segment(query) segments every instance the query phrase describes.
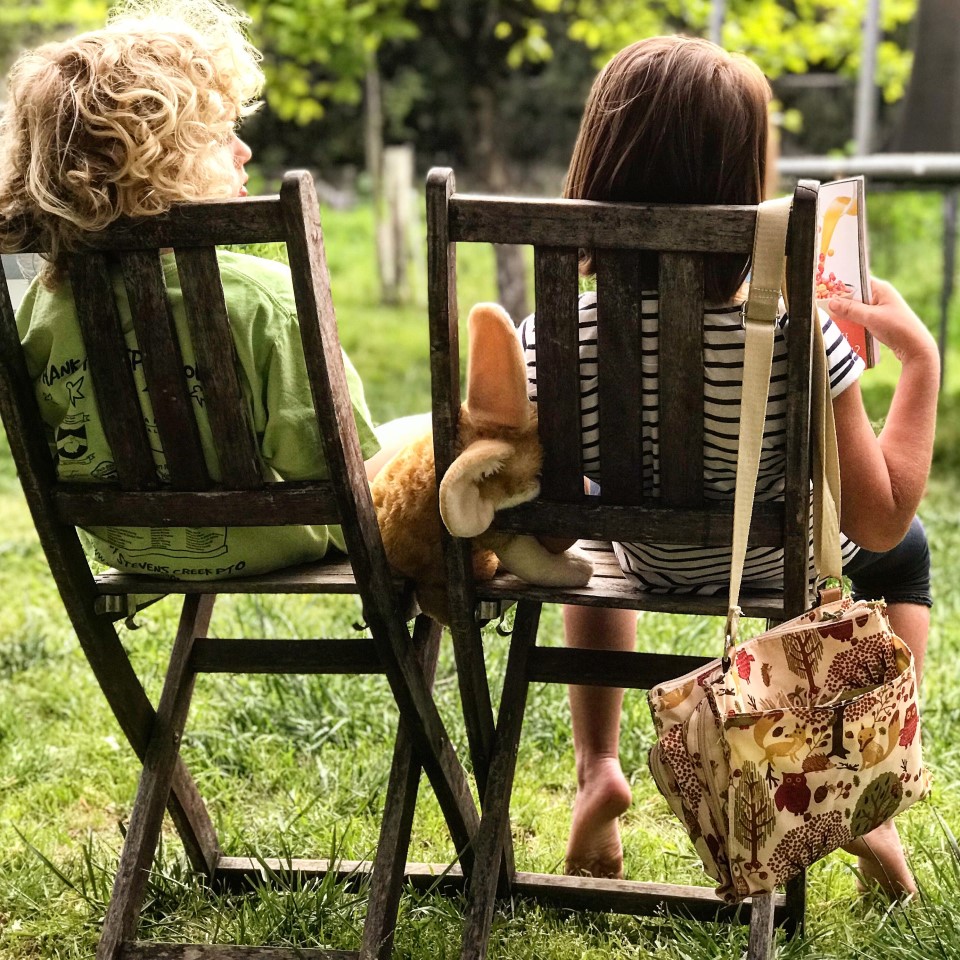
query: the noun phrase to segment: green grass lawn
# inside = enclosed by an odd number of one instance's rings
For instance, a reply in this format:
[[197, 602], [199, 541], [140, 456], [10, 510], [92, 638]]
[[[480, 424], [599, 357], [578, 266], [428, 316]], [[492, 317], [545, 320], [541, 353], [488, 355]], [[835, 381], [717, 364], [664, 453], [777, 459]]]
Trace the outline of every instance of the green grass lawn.
[[[5, 439], [0, 439], [0, 736], [0, 960], [92, 957], [139, 769], [90, 673], [58, 602], [10, 461]], [[182, 752], [213, 812], [227, 854], [364, 858], [375, 848], [396, 715], [385, 683], [379, 678], [270, 678], [207, 676], [200, 679]], [[932, 799], [908, 811], [899, 823], [924, 895], [906, 911], [857, 899], [851, 857], [836, 853], [811, 869], [807, 937], [778, 945], [778, 958], [955, 958], [960, 956], [960, 851], [951, 831], [960, 824], [960, 696], [956, 666], [960, 651], [960, 592], [955, 588], [960, 554], [957, 411], [960, 406], [960, 307], [956, 304], [934, 472], [922, 511], [931, 539], [937, 597], [924, 685], [926, 749], [936, 780]], [[364, 895], [328, 883], [210, 898], [189, 873], [172, 829], [167, 830], [139, 929], [142, 938], [357, 947], [364, 913]], [[366, 383], [371, 410], [379, 421], [429, 406], [428, 346], [423, 286], [413, 306], [386, 309], [375, 302], [369, 210], [323, 211], [333, 285], [344, 344]], [[569, 913], [516, 903], [495, 918], [490, 955], [499, 958], [638, 958], [656, 954], [666, 960], [738, 957], [746, 945], [746, 931], [735, 926]], [[561, 868], [575, 781], [565, 691], [541, 684], [531, 691], [512, 809], [519, 869], [549, 871]], [[653, 732], [642, 692], [627, 695], [623, 726], [623, 765], [634, 787], [634, 802], [623, 822], [627, 876], [635, 878], [706, 883], [690, 844], [652, 784], [645, 763]], [[938, 264], [938, 199], [930, 194], [897, 199], [887, 195], [870, 199], [875, 272], [896, 281], [923, 315], [935, 320], [940, 267], [923, 274], [914, 264]], [[268, 636], [307, 637], [332, 628], [351, 636], [361, 611], [348, 599], [221, 597], [211, 631], [225, 637], [246, 629]], [[462, 903], [411, 893], [403, 900], [396, 956], [444, 958], [457, 956]], [[165, 600], [143, 612], [123, 638], [152, 698], [157, 696], [177, 615], [176, 600]], [[639, 631], [644, 649], [715, 654], [721, 641], [719, 621], [643, 614]], [[421, 793], [410, 859], [449, 863], [454, 852], [427, 787]], [[436, 695], [462, 755], [467, 753], [449, 643], [443, 645]], [[495, 297], [488, 249], [461, 258], [462, 314], [473, 301]], [[896, 364], [888, 357], [862, 381], [872, 417], [881, 418], [896, 378]], [[489, 629], [486, 648], [495, 689], [504, 667], [507, 641]], [[559, 615], [548, 609], [540, 633], [560, 643]]]

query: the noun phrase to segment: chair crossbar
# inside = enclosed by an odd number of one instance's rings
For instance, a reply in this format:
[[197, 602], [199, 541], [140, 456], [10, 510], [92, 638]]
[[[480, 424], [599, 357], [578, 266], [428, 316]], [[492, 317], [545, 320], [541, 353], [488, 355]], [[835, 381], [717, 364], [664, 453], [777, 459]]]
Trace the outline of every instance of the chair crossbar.
[[[574, 877], [517, 870], [511, 885], [512, 894], [520, 899], [527, 898], [561, 909], [580, 909], [613, 914], [634, 915], [666, 911], [698, 920], [730, 919], [736, 914], [741, 921], [748, 923], [753, 905], [749, 900], [732, 907], [707, 888], [693, 885], [641, 883], [637, 881]], [[319, 860], [223, 857], [218, 864], [213, 883], [232, 891], [266, 883], [289, 885], [334, 874], [339, 882], [361, 886], [369, 880], [371, 864], [369, 860]], [[404, 883], [419, 892], [435, 891], [450, 894], [463, 893], [467, 886], [459, 865], [407, 862]], [[779, 893], [773, 897], [776, 920], [781, 923], [786, 913], [785, 894]]]
[[64, 483], [57, 486], [50, 492], [60, 521], [79, 526], [116, 525], [128, 522], [132, 509], [136, 509], [138, 518], [146, 524], [161, 526], [205, 525], [266, 526], [281, 523], [314, 524], [337, 523], [340, 517], [338, 501], [331, 486], [323, 482], [292, 481], [265, 485], [259, 490], [152, 490], [149, 494], [119, 491], [108, 485], [84, 484], [82, 490]]
[[527, 675], [531, 682], [543, 682], [624, 688], [647, 690], [662, 682], [704, 667], [712, 662], [709, 657], [618, 651], [598, 651], [573, 648], [538, 647], [531, 651]]
[[721, 246], [730, 252], [751, 253], [756, 214], [754, 207], [702, 207], [695, 205], [653, 207], [635, 204], [452, 195], [449, 204], [449, 230], [451, 242], [480, 242], [561, 246], [575, 248], [622, 248], [708, 252]]
[[264, 641], [241, 638], [219, 638], [200, 637], [195, 640], [189, 666], [195, 673], [346, 674], [375, 674], [383, 672], [382, 662], [374, 642], [366, 638], [274, 639]]
[[124, 943], [119, 960], [357, 960], [360, 956], [359, 951], [296, 947], [262, 947], [225, 944], [168, 944], [138, 941]]
[[[276, 196], [246, 197], [242, 204], [229, 200], [200, 202], [180, 205], [168, 214], [116, 221], [106, 230], [81, 234], [82, 248], [86, 251], [154, 250], [164, 247], [201, 247], [209, 244], [214, 234], [218, 244], [238, 245], [287, 241], [290, 231]], [[22, 253], [42, 252], [35, 245], [26, 245]]]
[[[729, 503], [712, 503], [709, 507], [669, 510], [654, 506], [652, 500], [639, 507], [606, 503], [603, 497], [586, 496], [581, 491], [573, 502], [533, 502], [519, 505], [495, 516], [494, 529], [575, 537], [585, 540], [628, 540], [645, 538], [666, 544], [698, 542], [710, 546], [722, 546], [728, 544], [732, 535], [732, 509]], [[783, 541], [784, 507], [783, 502], [755, 503], [749, 541], [751, 546], [776, 546]]]

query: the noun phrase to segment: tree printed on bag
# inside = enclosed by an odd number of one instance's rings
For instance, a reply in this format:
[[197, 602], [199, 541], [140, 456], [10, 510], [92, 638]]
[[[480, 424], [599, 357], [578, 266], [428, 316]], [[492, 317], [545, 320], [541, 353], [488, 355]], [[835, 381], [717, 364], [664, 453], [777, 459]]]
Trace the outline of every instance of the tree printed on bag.
[[778, 843], [768, 862], [769, 869], [775, 874], [779, 882], [784, 882], [814, 862], [851, 840], [853, 836], [844, 821], [843, 813], [839, 810], [832, 810], [816, 816], [787, 832]]
[[861, 836], [869, 832], [891, 818], [899, 809], [903, 793], [899, 776], [889, 771], [869, 783], [858, 800], [850, 822], [850, 830], [854, 836]]
[[750, 849], [750, 860], [743, 865], [746, 869], [757, 870], [761, 865], [758, 856], [759, 850], [773, 832], [776, 824], [776, 811], [765, 782], [757, 766], [751, 761], [745, 761], [741, 775], [737, 781], [734, 794], [734, 834], [736, 841], [744, 847]]
[[838, 703], [834, 708], [833, 721], [831, 728], [831, 748], [828, 753], [828, 756], [835, 756], [844, 761], [849, 756], [849, 751], [844, 744], [844, 726], [846, 705], [842, 703]]
[[849, 650], [842, 650], [833, 657], [824, 682], [825, 690], [834, 695], [864, 687], [869, 687], [892, 680], [900, 673], [896, 666], [896, 651], [888, 638], [879, 635], [860, 638], [856, 646]]
[[811, 695], [816, 695], [820, 691], [815, 681], [816, 671], [824, 652], [823, 642], [822, 638], [817, 630], [806, 630], [784, 635], [782, 639], [782, 646], [789, 669], [798, 676], [806, 677]]

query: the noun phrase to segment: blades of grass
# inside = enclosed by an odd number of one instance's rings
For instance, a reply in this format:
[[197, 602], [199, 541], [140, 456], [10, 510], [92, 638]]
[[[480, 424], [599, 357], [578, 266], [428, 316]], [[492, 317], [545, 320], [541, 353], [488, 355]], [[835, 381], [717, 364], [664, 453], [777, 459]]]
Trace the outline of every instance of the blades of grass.
[[14, 831], [20, 838], [29, 851], [35, 855], [60, 881], [66, 888], [72, 891], [92, 907], [103, 906], [94, 900], [80, 887], [75, 883], [51, 860], [25, 837], [18, 828], [14, 827]]

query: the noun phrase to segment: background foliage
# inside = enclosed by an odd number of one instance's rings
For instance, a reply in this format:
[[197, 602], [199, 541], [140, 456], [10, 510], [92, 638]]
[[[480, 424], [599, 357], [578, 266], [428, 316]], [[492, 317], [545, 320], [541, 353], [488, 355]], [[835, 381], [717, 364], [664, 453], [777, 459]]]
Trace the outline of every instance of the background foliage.
[[[277, 169], [289, 161], [313, 166], [334, 183], [364, 166], [363, 112], [365, 79], [376, 70], [383, 84], [383, 130], [387, 142], [413, 142], [422, 168], [444, 161], [468, 169], [483, 183], [507, 175], [511, 184], [538, 186], [543, 162], [561, 167], [566, 163], [587, 88], [597, 68], [622, 46], [642, 37], [670, 31], [704, 35], [708, 28], [710, 0], [409, 0], [236, 0], [251, 15], [250, 37], [262, 49], [267, 80], [266, 107], [244, 130], [264, 166]], [[814, 152], [844, 148], [851, 136], [850, 89], [860, 65], [864, 0], [728, 0], [723, 44], [752, 56], [771, 77], [787, 110], [786, 151]], [[0, 74], [19, 48], [102, 23], [109, 0], [27, 0], [0, 5]], [[887, 106], [881, 110], [881, 141], [895, 120], [911, 64], [909, 27], [919, 0], [885, 0], [881, 5], [883, 38], [878, 53], [877, 83]], [[835, 76], [839, 82], [825, 93], [794, 82], [780, 88], [777, 78], [811, 74]], [[490, 171], [491, 162], [508, 172]]]

